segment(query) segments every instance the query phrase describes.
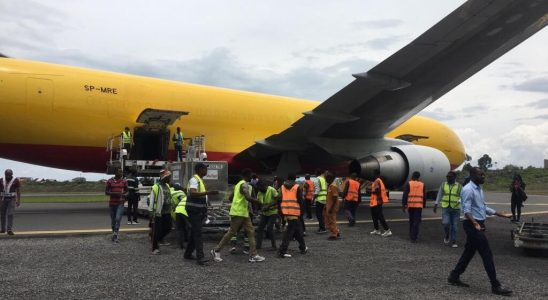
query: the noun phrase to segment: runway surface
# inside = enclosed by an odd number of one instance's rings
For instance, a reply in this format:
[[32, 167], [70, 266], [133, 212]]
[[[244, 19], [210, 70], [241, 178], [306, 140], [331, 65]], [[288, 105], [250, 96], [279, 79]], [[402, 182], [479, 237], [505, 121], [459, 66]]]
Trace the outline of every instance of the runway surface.
[[[444, 245], [440, 220], [426, 220], [422, 223], [418, 244], [409, 243], [407, 226], [404, 215], [394, 203], [386, 211], [394, 236], [387, 238], [369, 235], [373, 225], [365, 221], [370, 217], [366, 209], [359, 210], [359, 224], [350, 228], [341, 223], [342, 240], [326, 241], [327, 236], [309, 233], [305, 239], [310, 251], [304, 255], [298, 253], [296, 242], [290, 244], [291, 259], [276, 258], [276, 252], [263, 249], [258, 251], [267, 258], [263, 263], [247, 263], [247, 256], [239, 252], [233, 255], [223, 248], [222, 254], [224, 261], [203, 267], [190, 260], [183, 260], [181, 250], [174, 245], [172, 236], [168, 236], [172, 246], [161, 246], [161, 255], [150, 255], [150, 243], [145, 233], [122, 234], [120, 244], [112, 244], [107, 233], [84, 236], [37, 238], [4, 238], [0, 240], [0, 276], [2, 284], [0, 299], [177, 299], [185, 298], [202, 299], [455, 299], [499, 299], [491, 294], [488, 280], [479, 257], [475, 257], [461, 279], [472, 286], [463, 289], [446, 284], [447, 277], [463, 250], [464, 234], [459, 230], [459, 248], [451, 248]], [[509, 231], [516, 226], [506, 219], [492, 218], [487, 221], [487, 234], [494, 256], [499, 280], [514, 290], [514, 297], [521, 299], [548, 299], [548, 256], [526, 256], [522, 250], [513, 247]], [[92, 216], [108, 225], [108, 209], [93, 206], [50, 209], [57, 214], [56, 224], [65, 228], [84, 228], [90, 224], [84, 219]], [[526, 212], [546, 210], [546, 197], [530, 196], [525, 208]], [[45, 207], [18, 214], [19, 227], [46, 213]], [[205, 234], [205, 250], [207, 255], [220, 239], [222, 234]], [[488, 194], [489, 202], [504, 202], [493, 207], [508, 207], [506, 195]], [[548, 214], [535, 215], [537, 221], [548, 222]], [[427, 208], [425, 212], [426, 219], [440, 217], [431, 213], [431, 208]], [[44, 228], [44, 224], [35, 223], [33, 228]], [[109, 228], [97, 223], [93, 228]]]
[[[23, 198], [23, 204], [16, 211], [14, 230], [18, 236], [51, 235], [90, 234], [110, 231], [110, 219], [108, 203], [30, 203], [25, 204]], [[401, 211], [401, 193], [393, 192], [391, 196], [391, 202], [385, 206], [385, 218], [394, 221], [406, 221], [407, 215]], [[526, 215], [541, 213], [548, 213], [548, 196], [530, 195], [523, 210]], [[486, 192], [487, 203], [495, 209], [510, 212], [509, 201], [510, 193], [494, 193]], [[367, 199], [359, 206], [357, 214], [358, 223], [371, 221]], [[122, 220], [121, 231], [139, 231], [146, 230], [148, 224], [147, 219], [139, 225], [128, 225], [125, 215]], [[428, 207], [423, 210], [423, 216], [425, 220], [441, 218], [441, 208], [435, 215], [432, 210], [433, 202], [428, 202]], [[344, 223], [344, 213], [341, 209], [339, 216], [339, 220]], [[317, 222], [306, 222], [312, 227]]]

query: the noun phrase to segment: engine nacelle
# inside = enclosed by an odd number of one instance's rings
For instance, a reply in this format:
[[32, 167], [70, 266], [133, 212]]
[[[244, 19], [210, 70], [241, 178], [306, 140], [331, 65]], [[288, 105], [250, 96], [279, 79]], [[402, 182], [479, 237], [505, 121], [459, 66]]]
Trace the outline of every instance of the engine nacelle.
[[383, 179], [387, 188], [398, 188], [404, 185], [404, 183], [410, 179], [413, 172], [418, 171], [421, 175], [420, 180], [424, 182], [427, 191], [437, 190], [444, 180], [447, 173], [450, 169], [450, 164], [448, 158], [440, 151], [434, 148], [416, 145], [400, 145], [391, 147], [391, 151], [384, 151], [378, 152], [359, 160], [352, 161], [350, 165], [350, 172], [355, 172], [361, 177], [370, 180], [374, 179], [373, 171], [376, 169], [380, 170]]

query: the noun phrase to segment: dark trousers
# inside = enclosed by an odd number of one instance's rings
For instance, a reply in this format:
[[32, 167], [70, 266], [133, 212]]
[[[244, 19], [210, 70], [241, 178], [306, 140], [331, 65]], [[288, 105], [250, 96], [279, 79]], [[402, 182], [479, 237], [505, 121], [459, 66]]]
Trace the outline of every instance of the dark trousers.
[[187, 211], [189, 219], [190, 227], [190, 236], [188, 244], [184, 254], [185, 257], [190, 257], [195, 249], [197, 259], [200, 260], [204, 258], [203, 246], [202, 231], [202, 227], [203, 221], [207, 216], [207, 209], [203, 208], [189, 208], [187, 205]]
[[304, 219], [305, 214], [305, 210], [304, 206], [301, 206], [301, 213], [299, 217], [299, 221], [300, 221], [303, 233], [303, 235], [306, 231], [306, 227]]
[[176, 161], [182, 161], [183, 159], [182, 145], [179, 145], [175, 144]]
[[170, 214], [163, 214], [159, 217], [158, 216], [154, 217], [154, 222], [152, 225], [153, 234], [152, 239], [152, 250], [159, 249], [158, 241], [159, 242], [160, 241], [171, 231], [172, 227], [172, 219]]
[[345, 199], [344, 204], [345, 210], [347, 218], [349, 222], [349, 224], [354, 225], [356, 217], [356, 211], [358, 206], [358, 202], [356, 201], [346, 201]]
[[466, 241], [465, 249], [458, 262], [451, 274], [452, 278], [458, 278], [466, 269], [469, 263], [472, 259], [476, 251], [479, 252], [482, 259], [485, 270], [493, 287], [501, 286], [496, 277], [496, 272], [492, 253], [486, 236], [485, 235], [485, 227], [483, 221], [478, 221], [482, 227], [481, 231], [476, 230], [473, 225], [468, 219], [463, 222], [463, 228], [467, 236]]
[[305, 210], [307, 220], [312, 218], [312, 199], [308, 200], [305, 200]]
[[422, 208], [408, 208], [409, 222], [409, 232], [410, 238], [412, 241], [416, 241], [418, 237], [419, 231], [419, 227], [421, 222], [422, 216]]
[[12, 231], [14, 216], [14, 212], [16, 204], [16, 199], [14, 198], [9, 198], [2, 200], [2, 198], [0, 198], [0, 213], [1, 231], [5, 232], [6, 230], [6, 221], [7, 223], [7, 231]]
[[324, 203], [321, 203], [317, 201], [316, 202], [315, 210], [317, 219], [318, 220], [319, 230], [324, 231], [326, 230], [325, 226], [323, 213], [325, 205]]
[[379, 220], [382, 226], [383, 226], [384, 230], [388, 230], [389, 228], [386, 222], [383, 214], [382, 205], [378, 205], [374, 207], [370, 207], [373, 223], [375, 230], [379, 230]]
[[175, 223], [177, 234], [178, 242], [181, 249], [185, 249], [185, 245], [189, 240], [189, 233], [190, 225], [188, 219], [188, 217], [182, 214], [178, 213], [176, 213], [176, 223]]
[[294, 237], [299, 244], [299, 250], [304, 251], [306, 247], [300, 222], [298, 219], [287, 220], [287, 226], [286, 230], [283, 234], [282, 242], [279, 249], [279, 254], [282, 255], [286, 253], [290, 242]]
[[134, 220], [132, 221], [137, 221], [138, 219], [138, 207], [139, 199], [138, 195], [133, 195], [128, 197], [127, 217], [128, 222]]
[[[512, 199], [511, 202], [511, 207], [512, 219], [515, 220], [520, 220], [521, 214], [522, 201], [517, 199]], [[516, 216], [516, 209], [517, 211], [517, 219]]]
[[260, 220], [257, 231], [257, 235], [256, 248], [259, 249], [263, 246], [262, 245], [263, 238], [265, 231], [265, 227], [266, 229], [266, 234], [267, 238], [270, 238], [272, 248], [276, 248], [276, 242], [274, 233], [273, 228], [276, 221], [278, 217], [278, 215], [273, 215], [269, 216], [261, 215]]

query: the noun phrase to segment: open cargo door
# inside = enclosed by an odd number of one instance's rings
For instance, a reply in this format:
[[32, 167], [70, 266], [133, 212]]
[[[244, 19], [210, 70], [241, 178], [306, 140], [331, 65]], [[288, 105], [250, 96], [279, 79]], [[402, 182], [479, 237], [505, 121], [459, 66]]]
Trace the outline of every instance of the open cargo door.
[[143, 124], [143, 126], [134, 128], [134, 146], [132, 150], [132, 159], [143, 160], [155, 160], [162, 161], [167, 160], [167, 155], [170, 138], [170, 132], [168, 128], [171, 125], [182, 116], [188, 115], [188, 112], [178, 111], [162, 110], [148, 108], [142, 111], [136, 121]]

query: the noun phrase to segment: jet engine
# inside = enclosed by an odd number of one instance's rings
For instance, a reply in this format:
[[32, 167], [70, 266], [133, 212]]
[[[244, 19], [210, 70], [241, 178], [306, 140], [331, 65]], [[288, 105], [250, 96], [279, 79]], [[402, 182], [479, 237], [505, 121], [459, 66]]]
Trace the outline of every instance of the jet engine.
[[448, 158], [440, 151], [434, 148], [416, 145], [400, 145], [391, 147], [389, 151], [380, 151], [361, 159], [352, 161], [349, 167], [350, 172], [354, 172], [363, 178], [370, 180], [374, 180], [374, 169], [380, 170], [381, 176], [387, 188], [393, 189], [403, 186], [406, 181], [410, 179], [413, 172], [418, 171], [421, 175], [420, 180], [424, 182], [427, 191], [437, 190], [444, 180], [447, 173], [450, 169], [450, 164]]

